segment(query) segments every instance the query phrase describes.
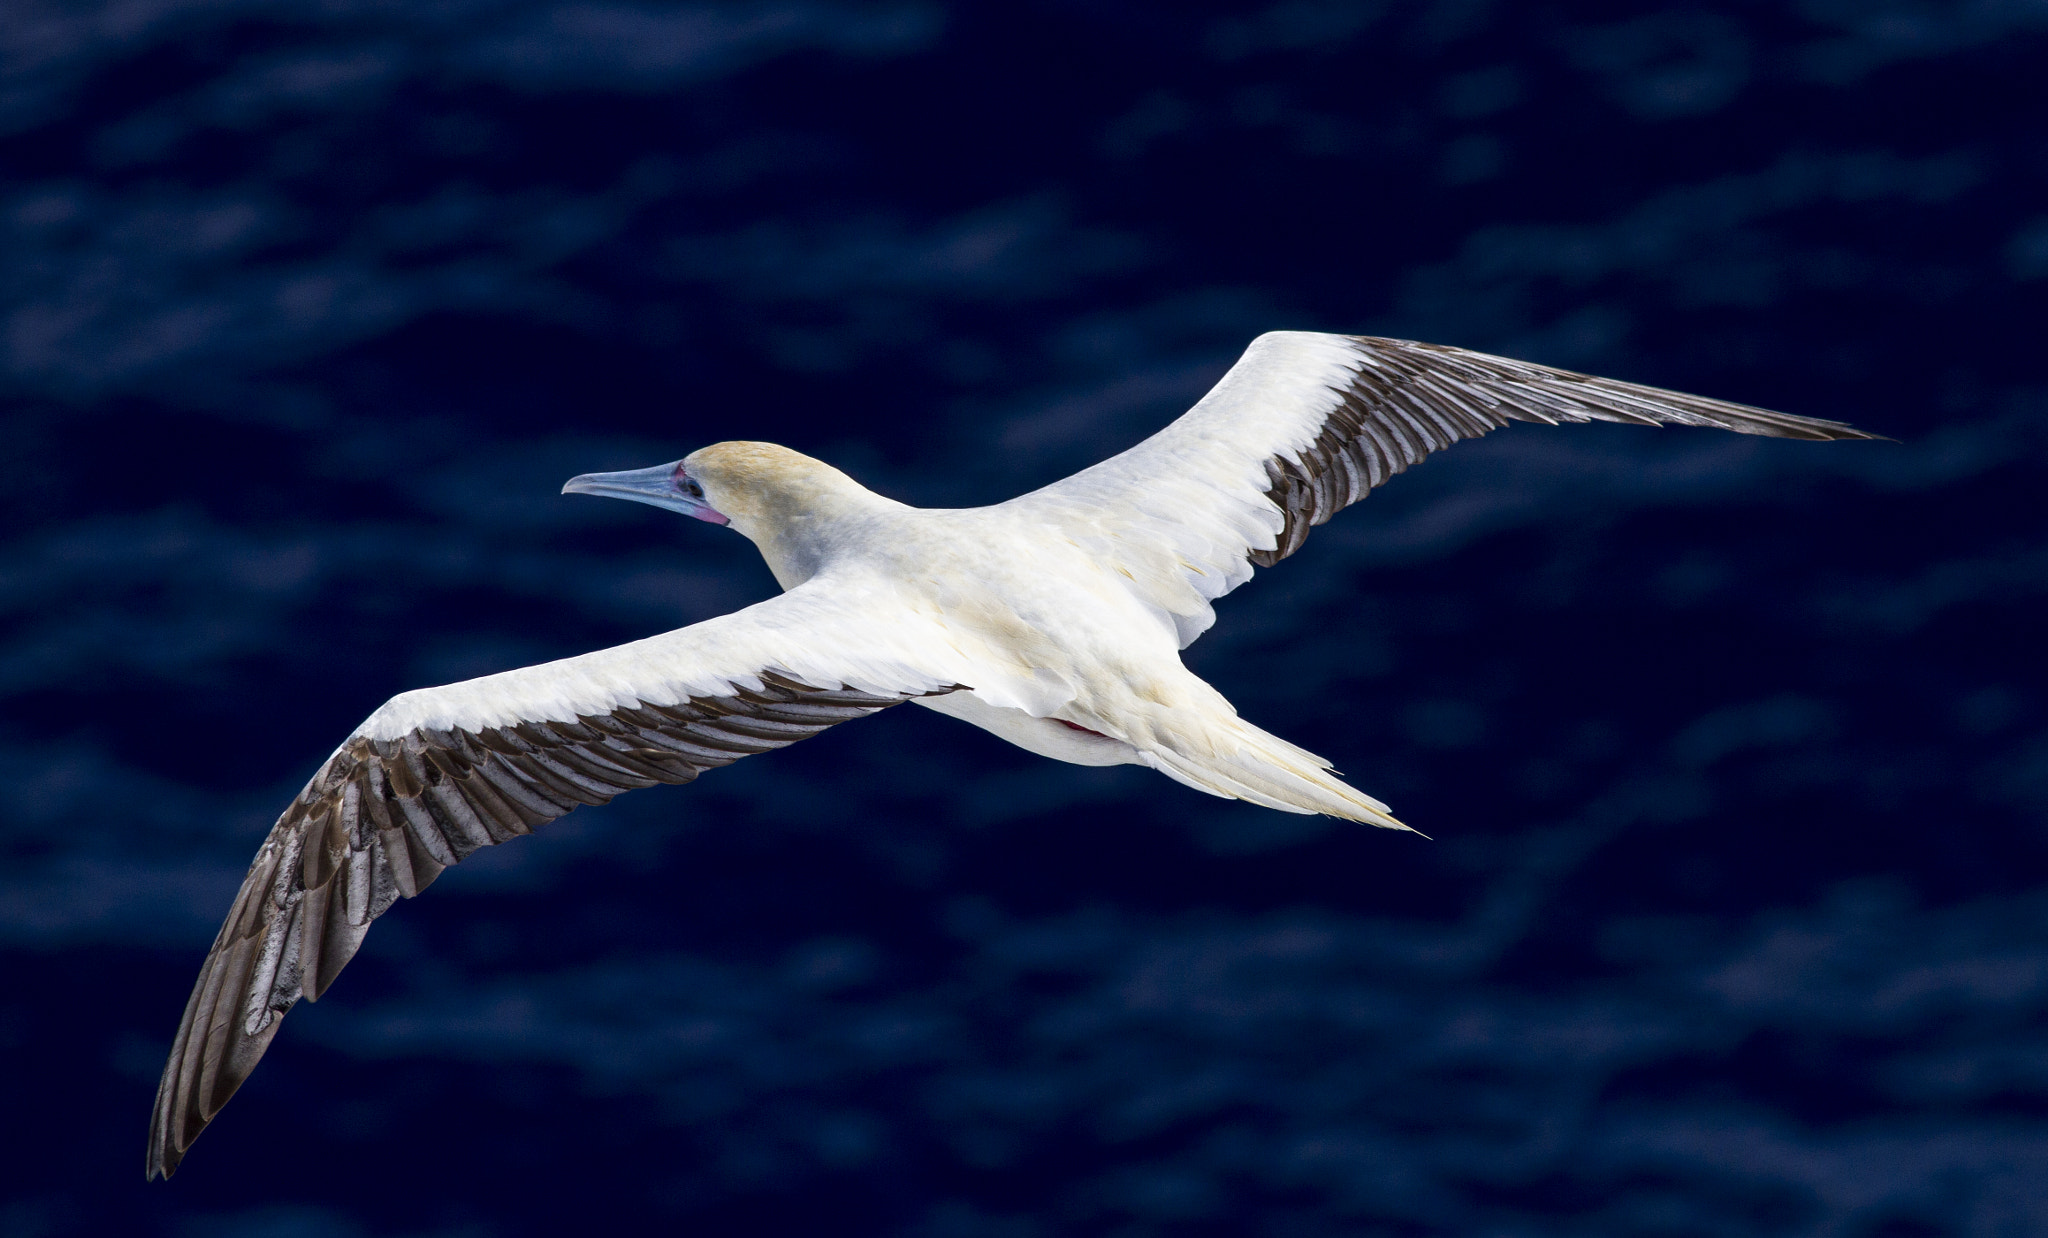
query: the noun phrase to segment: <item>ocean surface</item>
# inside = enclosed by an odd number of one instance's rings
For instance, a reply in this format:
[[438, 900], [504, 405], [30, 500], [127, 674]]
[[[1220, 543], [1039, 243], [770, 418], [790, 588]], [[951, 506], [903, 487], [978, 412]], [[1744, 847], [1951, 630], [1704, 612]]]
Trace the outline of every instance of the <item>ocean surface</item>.
[[[509, 1238], [582, 1232], [831, 1236], [2018, 1237], [2048, 1233], [2048, 11], [2045, 0], [1280, 0], [1276, 3], [867, 0], [10, 0], [0, 7], [0, 1067], [7, 1103], [0, 1238]], [[1325, 755], [1433, 841], [1210, 799], [1142, 770], [1063, 767], [924, 710], [897, 709], [680, 787], [639, 791], [474, 858], [386, 917], [324, 1001], [295, 1009], [262, 1066], [167, 1184], [141, 1179], [150, 1102], [189, 984], [267, 825], [335, 744], [388, 695], [638, 638], [766, 598], [775, 585], [742, 538], [642, 506], [557, 495], [570, 474], [657, 464], [728, 437], [779, 440], [921, 506], [997, 502], [1135, 443], [1197, 399], [1255, 334], [1275, 327], [1372, 333], [1454, 344], [1856, 424], [1897, 442], [1803, 445], [1681, 429], [1515, 427], [1401, 475], [1236, 594], [1187, 659], [1257, 723]]]

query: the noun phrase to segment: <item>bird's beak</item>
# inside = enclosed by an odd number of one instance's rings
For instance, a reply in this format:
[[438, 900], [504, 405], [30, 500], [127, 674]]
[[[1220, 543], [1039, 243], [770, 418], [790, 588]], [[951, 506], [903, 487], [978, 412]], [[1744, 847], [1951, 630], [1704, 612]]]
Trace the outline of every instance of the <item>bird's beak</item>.
[[639, 470], [579, 475], [566, 482], [561, 493], [593, 494], [645, 503], [675, 511], [721, 526], [730, 524], [729, 518], [716, 510], [704, 499], [701, 488], [686, 472], [681, 461]]

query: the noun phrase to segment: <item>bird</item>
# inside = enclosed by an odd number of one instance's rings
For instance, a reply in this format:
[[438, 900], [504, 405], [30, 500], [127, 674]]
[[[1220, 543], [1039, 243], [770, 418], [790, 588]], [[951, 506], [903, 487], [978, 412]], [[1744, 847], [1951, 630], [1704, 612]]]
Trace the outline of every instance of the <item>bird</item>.
[[1809, 441], [1881, 438], [1841, 422], [1801, 417], [1441, 345], [1375, 337], [1278, 330], [1261, 335], [1189, 412], [1130, 449], [1045, 487], [987, 508], [920, 509], [872, 492], [836, 467], [773, 443], [723, 441], [657, 467], [573, 477], [562, 491], [646, 503], [738, 532], [757, 546], [783, 592], [757, 605], [613, 648], [392, 697], [323, 762], [264, 839], [205, 960], [181, 1019], [152, 1109], [145, 1177], [167, 1177], [256, 1065], [296, 1001], [319, 999], [360, 946], [372, 921], [469, 855], [631, 789], [677, 783], [907, 701], [966, 722], [1040, 756], [1080, 765], [1140, 764], [1200, 791], [1274, 809], [1406, 830], [1382, 802], [1344, 783], [1326, 760], [1244, 721], [1223, 695], [1183, 666], [1179, 653], [1214, 623], [1213, 602], [1300, 549], [1310, 530], [1435, 451], [1516, 422], [1674, 424]]

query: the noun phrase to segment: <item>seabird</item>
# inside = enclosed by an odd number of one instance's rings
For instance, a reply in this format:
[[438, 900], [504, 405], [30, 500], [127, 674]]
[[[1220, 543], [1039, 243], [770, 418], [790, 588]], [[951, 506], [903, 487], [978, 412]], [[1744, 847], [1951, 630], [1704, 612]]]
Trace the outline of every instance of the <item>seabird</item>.
[[1517, 421], [1696, 425], [1808, 441], [1877, 438], [1839, 422], [1804, 418], [1437, 345], [1382, 338], [1280, 331], [1263, 335], [1188, 413], [1137, 446], [1063, 480], [993, 507], [921, 510], [873, 493], [836, 468], [775, 444], [726, 441], [655, 468], [574, 477], [563, 492], [628, 498], [729, 527], [757, 544], [784, 593], [739, 611], [611, 649], [397, 696], [379, 708], [323, 763], [263, 841], [193, 988], [155, 1098], [146, 1175], [167, 1176], [254, 1067], [295, 1001], [318, 999], [356, 951], [374, 919], [471, 853], [633, 788], [678, 782], [908, 700], [959, 719], [1042, 756], [1082, 765], [1140, 764], [1209, 794], [1405, 830], [1381, 802], [1339, 781], [1327, 761], [1245, 722], [1221, 694], [1184, 667], [1178, 653], [1213, 624], [1212, 602], [1298, 549], [1312, 528], [1432, 452]]

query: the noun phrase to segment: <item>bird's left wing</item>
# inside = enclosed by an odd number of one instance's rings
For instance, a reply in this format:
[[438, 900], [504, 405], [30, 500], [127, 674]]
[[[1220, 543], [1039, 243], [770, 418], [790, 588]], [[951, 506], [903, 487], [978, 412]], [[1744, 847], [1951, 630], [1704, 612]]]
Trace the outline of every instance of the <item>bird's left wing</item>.
[[1061, 528], [1073, 540], [1132, 579], [1143, 597], [1170, 617], [1184, 646], [1214, 622], [1209, 603], [1299, 548], [1312, 528], [1433, 452], [1519, 421], [1549, 424], [1596, 421], [1714, 427], [1752, 435], [1818, 440], [1878, 437], [1838, 422], [1806, 418], [1449, 347], [1395, 339], [1283, 331], [1261, 335], [1209, 393], [1182, 417], [1134, 448], [1005, 505]]
[[194, 1140], [255, 1066], [289, 1008], [301, 997], [316, 1000], [358, 949], [372, 920], [477, 849], [518, 837], [579, 807], [657, 783], [687, 783], [704, 771], [783, 746], [905, 700], [953, 691], [942, 639], [873, 597], [814, 582], [755, 606], [667, 634], [564, 660], [397, 696], [373, 714], [320, 768], [263, 841], [189, 998], [156, 1098], [146, 1162], [148, 1176], [172, 1174]]

